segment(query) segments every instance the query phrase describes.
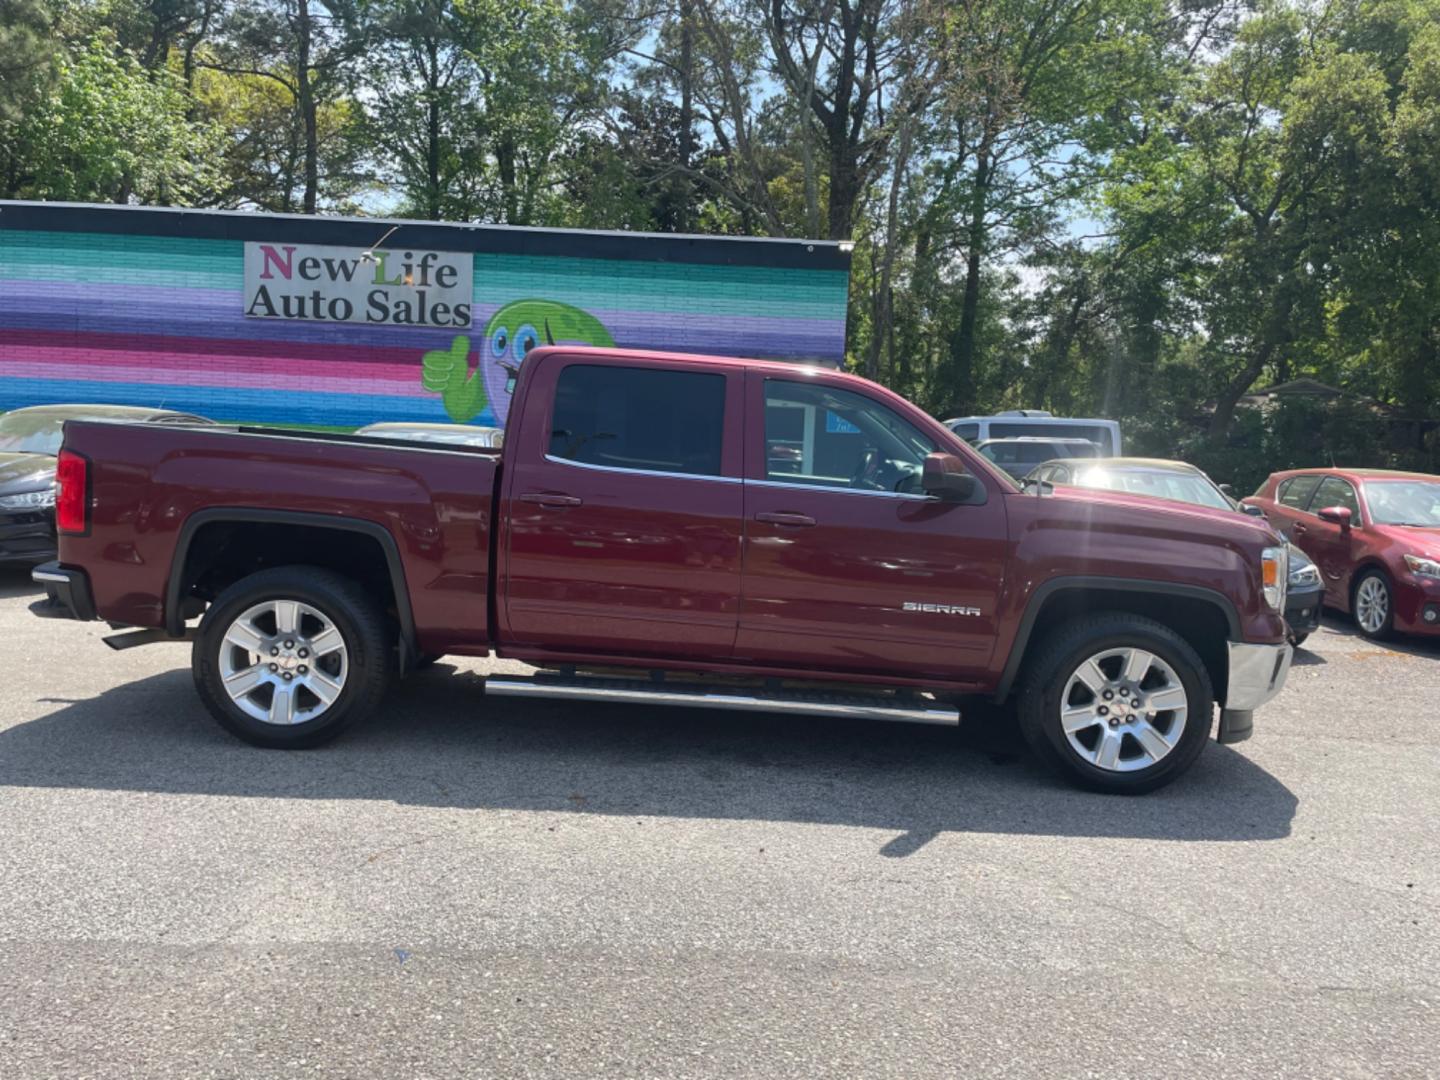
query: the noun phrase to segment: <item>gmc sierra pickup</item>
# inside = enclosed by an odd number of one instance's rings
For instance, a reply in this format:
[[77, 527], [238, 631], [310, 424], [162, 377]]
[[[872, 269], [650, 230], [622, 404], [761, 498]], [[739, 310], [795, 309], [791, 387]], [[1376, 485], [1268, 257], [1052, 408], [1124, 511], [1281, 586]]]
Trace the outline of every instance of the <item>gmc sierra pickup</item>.
[[511, 657], [537, 666], [534, 676], [490, 676], [486, 696], [541, 696], [958, 723], [968, 697], [1011, 706], [1025, 737], [1042, 759], [1087, 787], [1118, 792], [1150, 791], [1187, 770], [1209, 739], [1219, 704], [1218, 740], [1235, 743], [1250, 734], [1253, 712], [1282, 688], [1291, 659], [1284, 623], [1285, 548], [1264, 522], [1202, 508], [1085, 489], [1021, 491], [947, 428], [893, 393], [854, 376], [778, 363], [558, 346], [532, 351], [520, 369], [503, 450], [238, 427], [164, 427], [71, 421], [58, 464], [59, 559], [34, 573], [50, 594], [36, 613], [107, 621], [125, 632], [106, 639], [115, 647], [189, 637], [195, 686], [214, 719], [238, 737], [268, 748], [316, 746], [375, 709], [394, 680], [441, 654]]

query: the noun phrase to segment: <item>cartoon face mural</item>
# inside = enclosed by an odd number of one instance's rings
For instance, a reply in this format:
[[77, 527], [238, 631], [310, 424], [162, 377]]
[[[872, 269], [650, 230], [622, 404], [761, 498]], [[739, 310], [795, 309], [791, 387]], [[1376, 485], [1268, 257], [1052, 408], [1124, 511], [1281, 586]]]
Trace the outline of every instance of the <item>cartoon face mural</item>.
[[528, 299], [505, 304], [489, 321], [480, 347], [481, 357], [480, 370], [484, 378], [490, 406], [499, 425], [506, 422], [511, 395], [511, 380], [518, 371], [526, 354], [540, 345], [571, 344], [613, 347], [615, 343], [610, 333], [599, 320], [579, 308], [550, 300]]

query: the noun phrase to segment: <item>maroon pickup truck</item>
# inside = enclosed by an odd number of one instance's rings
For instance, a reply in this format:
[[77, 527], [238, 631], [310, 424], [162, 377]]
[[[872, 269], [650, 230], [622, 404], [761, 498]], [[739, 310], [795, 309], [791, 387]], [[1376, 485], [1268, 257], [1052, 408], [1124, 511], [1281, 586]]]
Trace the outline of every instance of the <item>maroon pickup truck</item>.
[[393, 681], [442, 654], [496, 655], [536, 665], [533, 676], [490, 676], [485, 693], [957, 723], [968, 697], [1012, 705], [1025, 737], [1043, 759], [1088, 787], [1128, 793], [1154, 789], [1188, 769], [1210, 737], [1218, 703], [1220, 742], [1248, 736], [1254, 710], [1282, 688], [1291, 660], [1283, 619], [1286, 551], [1265, 523], [1203, 508], [1090, 490], [1020, 490], [941, 424], [889, 391], [852, 376], [779, 363], [551, 346], [529, 354], [518, 377], [503, 451], [269, 429], [68, 423], [58, 470], [59, 559], [34, 573], [50, 594], [35, 610], [134, 629], [106, 639], [117, 649], [160, 639], [192, 638], [194, 683], [207, 708], [227, 730], [261, 747], [313, 747], [374, 710]]

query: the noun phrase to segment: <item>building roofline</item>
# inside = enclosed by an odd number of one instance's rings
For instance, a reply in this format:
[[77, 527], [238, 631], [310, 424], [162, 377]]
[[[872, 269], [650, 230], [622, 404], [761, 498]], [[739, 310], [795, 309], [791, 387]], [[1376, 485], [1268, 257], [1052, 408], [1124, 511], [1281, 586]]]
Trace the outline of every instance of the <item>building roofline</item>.
[[853, 244], [840, 241], [572, 229], [381, 218], [17, 200], [0, 200], [0, 230], [15, 229], [150, 235], [245, 241], [273, 241], [367, 247], [378, 246], [390, 230], [405, 234], [386, 246], [482, 253], [560, 256], [849, 272]]

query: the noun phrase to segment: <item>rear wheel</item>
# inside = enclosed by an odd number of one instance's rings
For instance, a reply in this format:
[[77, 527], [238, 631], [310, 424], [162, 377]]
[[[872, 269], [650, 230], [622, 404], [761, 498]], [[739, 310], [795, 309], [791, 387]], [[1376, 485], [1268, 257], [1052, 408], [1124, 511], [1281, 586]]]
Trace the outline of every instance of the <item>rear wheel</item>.
[[1393, 637], [1393, 595], [1388, 578], [1379, 570], [1372, 569], [1365, 572], [1357, 579], [1353, 596], [1352, 609], [1357, 627], [1363, 636], [1372, 640], [1381, 641]]
[[391, 680], [392, 644], [383, 613], [366, 591], [350, 579], [316, 567], [284, 567], [259, 572], [236, 583], [219, 595], [202, 622], [192, 652], [192, 671], [199, 694], [212, 715], [226, 730], [255, 745], [274, 748], [305, 748], [325, 743], [376, 708]]
[[1042, 760], [1074, 782], [1096, 791], [1129, 794], [1148, 792], [1171, 782], [1192, 765], [1209, 739], [1214, 702], [1208, 671], [1192, 647], [1169, 628], [1139, 616], [1118, 613], [1078, 619], [1059, 628], [1041, 644], [1028, 668], [1028, 677], [1019, 702], [1020, 727], [1028, 743]]

